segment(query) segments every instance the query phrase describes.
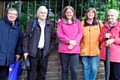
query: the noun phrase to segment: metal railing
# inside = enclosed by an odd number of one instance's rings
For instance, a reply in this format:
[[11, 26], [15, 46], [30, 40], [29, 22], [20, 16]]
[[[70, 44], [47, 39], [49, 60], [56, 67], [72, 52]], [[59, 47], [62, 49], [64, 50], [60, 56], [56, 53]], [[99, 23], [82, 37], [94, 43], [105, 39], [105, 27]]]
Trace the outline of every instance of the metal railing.
[[36, 16], [36, 12], [37, 8], [41, 5], [45, 5], [48, 9], [48, 19], [52, 21], [54, 24], [55, 26], [55, 24], [58, 20], [59, 19], [61, 18], [62, 11], [65, 6], [70, 5], [75, 9], [76, 15], [79, 20], [82, 20], [84, 18], [84, 14], [89, 7], [93, 7], [96, 8], [98, 14], [98, 18], [102, 20], [103, 22], [107, 20], [106, 18], [107, 14], [107, 10], [111, 8], [113, 8], [119, 10], [120, 8], [120, 1], [118, 0], [113, 0], [115, 1], [111, 0], [39, 0], [29, 1], [31, 0], [26, 1], [22, 0], [14, 1], [10, 0], [12, 1], [2, 1], [1, 6], [2, 4], [2, 15], [1, 17], [5, 16], [7, 8], [14, 7], [18, 9], [19, 17], [19, 18], [23, 20], [22, 25], [23, 28], [25, 28], [30, 19], [34, 19]]

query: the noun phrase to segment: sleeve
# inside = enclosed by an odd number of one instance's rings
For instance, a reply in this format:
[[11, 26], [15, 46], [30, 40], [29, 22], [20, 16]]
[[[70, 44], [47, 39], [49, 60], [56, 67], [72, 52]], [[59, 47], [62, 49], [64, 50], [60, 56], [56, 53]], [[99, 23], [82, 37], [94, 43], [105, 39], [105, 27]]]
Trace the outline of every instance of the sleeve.
[[[101, 31], [103, 26], [104, 26], [101, 20], [99, 20], [98, 24], [99, 22], [100, 33]], [[103, 42], [99, 42], [99, 48], [102, 48]]]
[[16, 54], [21, 55], [23, 51], [22, 50], [22, 29], [20, 27], [19, 35], [16, 48], [15, 51]]
[[31, 31], [32, 26], [31, 28], [33, 21], [30, 21], [27, 26], [23, 35], [23, 46], [22, 44], [23, 49], [23, 53], [28, 53], [28, 46], [30, 37]]
[[106, 33], [105, 26], [103, 26], [100, 33], [99, 40], [101, 43], [105, 41], [105, 38], [104, 37]]
[[103, 26], [104, 26], [101, 20], [99, 20], [99, 25], [101, 29], [101, 31]]
[[120, 38], [119, 37], [115, 37], [114, 43], [116, 44], [120, 44]]
[[116, 32], [118, 32], [118, 37], [117, 35], [113, 35], [115, 36], [114, 39], [114, 43], [120, 45], [120, 32], [120, 28], [119, 29], [120, 26], [118, 26], [118, 29], [116, 30], [119, 30], [119, 31]]
[[57, 35], [60, 41], [64, 42], [65, 44], [69, 44], [70, 39], [65, 35], [64, 34], [63, 29], [62, 31], [63, 28], [62, 23], [63, 25], [62, 21], [59, 21], [57, 27]]
[[80, 42], [82, 38], [83, 35], [81, 34], [83, 34], [82, 27], [81, 23], [78, 21], [78, 34], [76, 38], [75, 39], [79, 45], [80, 43]]
[[52, 25], [52, 29], [50, 42], [50, 48], [49, 52], [50, 52], [54, 49], [55, 39], [55, 28], [52, 23], [51, 27]]

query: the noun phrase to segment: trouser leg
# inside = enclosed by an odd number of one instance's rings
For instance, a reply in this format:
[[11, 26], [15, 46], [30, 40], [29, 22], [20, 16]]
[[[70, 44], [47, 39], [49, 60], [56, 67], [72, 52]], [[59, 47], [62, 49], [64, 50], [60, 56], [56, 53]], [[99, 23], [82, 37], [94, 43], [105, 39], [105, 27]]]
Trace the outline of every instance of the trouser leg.
[[27, 80], [34, 80], [35, 75], [38, 62], [38, 61], [37, 57], [30, 57], [32, 56], [29, 57], [30, 61], [30, 70], [29, 68], [28, 73]]
[[0, 66], [0, 80], [5, 80], [5, 76], [6, 77], [8, 73], [9, 67], [4, 66]]
[[47, 70], [48, 60], [48, 56], [44, 57], [44, 59], [40, 58], [37, 69], [38, 73], [37, 74], [37, 80], [45, 80]]
[[120, 63], [118, 63], [112, 62], [113, 70], [113, 80], [120, 80]]
[[77, 54], [71, 54], [70, 57], [70, 63], [71, 75], [71, 80], [78, 80], [78, 69], [79, 59], [79, 55]]
[[90, 80], [96, 80], [96, 78], [98, 70], [99, 61], [99, 57], [97, 56], [93, 56], [89, 58], [90, 66]]
[[69, 54], [60, 53], [60, 57], [62, 69], [62, 80], [68, 80], [68, 71], [69, 59]]
[[90, 75], [89, 77], [90, 73], [89, 75], [90, 71], [90, 70], [89, 57], [87, 56], [81, 56], [82, 64], [83, 73], [84, 77], [84, 80], [90, 80]]

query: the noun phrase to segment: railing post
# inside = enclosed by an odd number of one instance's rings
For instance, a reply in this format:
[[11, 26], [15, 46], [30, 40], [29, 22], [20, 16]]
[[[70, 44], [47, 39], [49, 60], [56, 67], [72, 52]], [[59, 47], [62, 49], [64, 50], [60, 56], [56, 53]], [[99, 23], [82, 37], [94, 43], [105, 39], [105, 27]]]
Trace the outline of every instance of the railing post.
[[50, 0], [48, 0], [48, 19], [49, 19], [50, 7]]
[[57, 0], [55, 2], [55, 7], [54, 18], [54, 26], [56, 26], [56, 18], [57, 6]]
[[35, 19], [36, 11], [36, 0], [34, 2], [34, 9], [33, 7], [34, 10], [33, 15], [33, 19]]
[[28, 18], [29, 6], [29, 1], [27, 1], [27, 8], [26, 12], [27, 10], [26, 15], [26, 27], [28, 22]]
[[70, 7], [71, 3], [71, 2], [72, 1], [68, 0], [68, 4]]
[[83, 0], [81, 0], [81, 3], [82, 7], [81, 5], [80, 16], [80, 20], [82, 20], [83, 10]]
[[77, 7], [77, 0], [75, 0], [74, 3], [75, 7], [74, 5], [75, 9], [74, 7], [75, 11], [75, 15], [77, 12], [76, 13], [77, 8], [76, 5]]
[[5, 4], [6, 2], [4, 0], [2, 7], [2, 19], [4, 17], [5, 9]]
[[20, 18], [21, 10], [21, 6], [22, 4], [21, 0], [19, 0], [18, 5], [18, 18]]
[[62, 5], [61, 16], [62, 18], [62, 13], [64, 6], [64, 0], [62, 0]]

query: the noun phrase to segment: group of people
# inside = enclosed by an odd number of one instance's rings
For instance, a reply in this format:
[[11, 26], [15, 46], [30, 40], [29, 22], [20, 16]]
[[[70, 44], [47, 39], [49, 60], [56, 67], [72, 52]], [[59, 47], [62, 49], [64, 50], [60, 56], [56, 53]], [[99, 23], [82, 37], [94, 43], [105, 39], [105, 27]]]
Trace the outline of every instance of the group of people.
[[[84, 80], [96, 80], [96, 78], [98, 70], [99, 61], [101, 60], [103, 61], [105, 65], [105, 70], [106, 68], [106, 47], [110, 45], [110, 73], [109, 80], [120, 80], [120, 50], [120, 23], [117, 19], [119, 14], [117, 10], [113, 9], [108, 10], [108, 16], [107, 14], [108, 21], [103, 24], [102, 21], [97, 18], [97, 13], [95, 9], [96, 8], [90, 8], [86, 11], [84, 20], [80, 22], [77, 18], [73, 7], [71, 6], [67, 6], [63, 9], [62, 18], [58, 21], [57, 30], [57, 36], [59, 40], [58, 51], [60, 58], [62, 69], [62, 80], [68, 80], [68, 65], [70, 65], [71, 75], [71, 80], [78, 80], [78, 72], [79, 58], [81, 58], [84, 78]], [[0, 80], [4, 80], [5, 77], [8, 73], [9, 66], [13, 61], [17, 61], [23, 53], [25, 60], [28, 56], [29, 57], [30, 63], [30, 69], [28, 69], [27, 80], [34, 80], [34, 77], [37, 71], [37, 75], [36, 80], [45, 80], [47, 69], [49, 53], [53, 50], [54, 46], [55, 38], [55, 28], [51, 22], [47, 20], [47, 16], [48, 10], [45, 6], [40, 6], [37, 11], [37, 17], [36, 19], [29, 22], [23, 35], [22, 34], [22, 30], [20, 26], [20, 21], [18, 18], [18, 13], [16, 9], [12, 8], [8, 10], [7, 15], [1, 20], [0, 21]], [[34, 21], [36, 21], [35, 27], [33, 28]]]

